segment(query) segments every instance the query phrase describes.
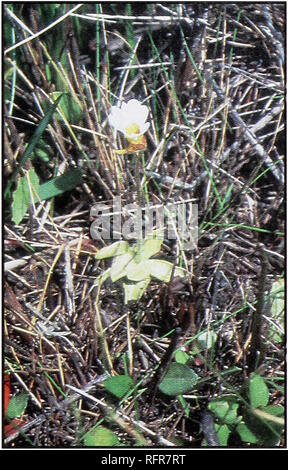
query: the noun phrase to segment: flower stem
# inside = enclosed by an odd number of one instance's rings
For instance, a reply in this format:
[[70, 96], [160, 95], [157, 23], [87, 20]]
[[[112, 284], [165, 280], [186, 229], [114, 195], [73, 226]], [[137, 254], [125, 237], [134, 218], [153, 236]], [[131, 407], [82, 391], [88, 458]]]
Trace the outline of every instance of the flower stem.
[[143, 208], [145, 204], [143, 191], [141, 186], [140, 167], [140, 155], [136, 153], [135, 172], [136, 187], [137, 195], [137, 202], [138, 206], [142, 209]]
[[[142, 219], [142, 208], [144, 208], [144, 203], [145, 205], [143, 191], [141, 186], [140, 165], [140, 156], [139, 154], [135, 154], [136, 159], [135, 166], [135, 171], [136, 191], [137, 205], [141, 212], [141, 221]], [[138, 238], [137, 245], [137, 254], [135, 259], [137, 260], [138, 259], [138, 255], [141, 249], [143, 241], [142, 230], [142, 226], [140, 227], [141, 233]]]

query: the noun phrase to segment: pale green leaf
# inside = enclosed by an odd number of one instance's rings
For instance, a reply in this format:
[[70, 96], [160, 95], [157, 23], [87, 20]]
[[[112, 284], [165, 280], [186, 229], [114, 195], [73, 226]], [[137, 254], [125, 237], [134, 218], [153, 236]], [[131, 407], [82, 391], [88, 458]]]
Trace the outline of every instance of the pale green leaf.
[[143, 261], [147, 260], [160, 251], [163, 242], [163, 238], [154, 238], [150, 239], [148, 238], [143, 241], [138, 253], [139, 257], [140, 260]]
[[168, 282], [170, 281], [172, 272], [173, 272], [174, 277], [184, 277], [186, 273], [184, 269], [177, 267], [173, 270], [174, 265], [171, 263], [165, 260], [160, 260], [155, 259], [151, 260], [147, 260], [146, 262], [146, 266], [149, 267], [149, 271], [151, 276], [161, 281]]
[[278, 343], [283, 341], [285, 324], [284, 323], [285, 300], [284, 285], [284, 279], [279, 279], [274, 282], [272, 286], [270, 298], [271, 304], [271, 317], [273, 322], [270, 326], [270, 339], [274, 342], [278, 342]]
[[186, 364], [190, 358], [190, 357], [186, 352], [179, 349], [175, 352], [175, 361], [178, 363], [182, 364]]
[[121, 240], [101, 249], [96, 253], [95, 258], [98, 259], [102, 259], [110, 257], [118, 256], [122, 254], [127, 252], [129, 245], [127, 241], [123, 241]]
[[150, 275], [150, 268], [147, 261], [146, 261], [139, 263], [137, 263], [134, 258], [127, 266], [126, 269], [126, 275], [128, 280], [135, 281], [139, 281], [147, 279]]
[[147, 264], [149, 268], [150, 275], [155, 278], [161, 281], [168, 282], [170, 281], [172, 271], [173, 267], [173, 264], [167, 261], [163, 260], [147, 260]]
[[134, 253], [130, 248], [129, 251], [122, 254], [114, 258], [111, 266], [110, 275], [112, 282], [115, 282], [125, 276], [126, 276], [126, 271], [128, 263], [132, 260], [134, 256]]
[[32, 167], [23, 178], [22, 176], [18, 181], [16, 189], [13, 194], [12, 211], [12, 220], [16, 225], [20, 224], [28, 209], [32, 202], [38, 201], [39, 183], [39, 179], [34, 169]]
[[130, 301], [136, 301], [140, 299], [148, 286], [150, 282], [150, 278], [149, 278], [136, 283], [123, 283], [124, 292], [125, 298], [125, 304], [126, 304]]
[[106, 270], [100, 275], [96, 278], [93, 285], [96, 286], [102, 285], [110, 276], [110, 274], [111, 268], [109, 268]]

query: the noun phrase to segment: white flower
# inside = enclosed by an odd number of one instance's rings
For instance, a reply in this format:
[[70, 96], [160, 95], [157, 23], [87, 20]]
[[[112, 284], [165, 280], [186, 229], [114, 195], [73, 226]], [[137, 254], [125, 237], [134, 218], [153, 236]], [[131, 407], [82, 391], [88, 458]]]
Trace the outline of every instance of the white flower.
[[148, 107], [143, 105], [136, 99], [132, 99], [127, 103], [122, 103], [121, 107], [112, 106], [111, 111], [108, 117], [108, 120], [111, 126], [123, 133], [126, 138], [130, 143], [135, 144], [141, 143], [143, 140], [143, 135], [148, 129], [150, 124], [146, 122], [147, 117], [149, 112]]

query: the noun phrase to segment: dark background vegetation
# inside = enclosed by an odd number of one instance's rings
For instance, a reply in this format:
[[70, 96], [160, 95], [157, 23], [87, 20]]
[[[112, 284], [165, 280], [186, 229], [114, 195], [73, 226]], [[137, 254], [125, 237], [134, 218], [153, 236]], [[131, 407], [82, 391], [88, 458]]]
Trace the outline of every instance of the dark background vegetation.
[[[4, 277], [4, 347], [5, 369], [10, 375], [12, 395], [25, 391], [30, 397], [18, 431], [6, 435], [5, 445], [9, 447], [66, 447], [83, 445], [82, 436], [103, 418], [124, 445], [134, 446], [137, 423], [148, 447], [166, 444], [199, 448], [204, 442], [199, 421], [211, 398], [242, 389], [249, 373], [256, 370], [270, 381], [270, 404], [283, 404], [284, 344], [276, 341], [271, 331], [269, 294], [275, 281], [283, 277], [284, 223], [284, 156], [286, 143], [283, 118], [285, 3], [117, 3], [86, 4], [47, 32], [4, 55], [4, 189], [47, 107], [47, 99], [56, 91], [65, 92], [65, 77], [70, 78], [66, 118], [71, 127], [55, 114], [33, 155], [21, 170], [21, 175], [33, 167], [42, 183], [75, 167], [81, 169], [83, 182], [72, 190], [30, 208], [18, 226], [12, 221], [12, 196], [4, 201], [5, 262], [10, 263]], [[149, 107], [151, 124], [147, 137], [146, 165], [158, 175], [147, 175], [146, 187], [150, 203], [189, 201], [197, 204], [199, 213], [199, 241], [197, 249], [185, 254], [191, 275], [180, 285], [152, 283], [141, 300], [124, 308], [121, 284], [105, 283], [99, 292], [93, 287], [94, 281], [107, 265], [94, 259], [94, 253], [104, 245], [90, 237], [90, 207], [99, 202], [110, 204], [114, 196], [121, 196], [124, 205], [135, 201], [134, 165], [132, 155], [114, 161], [112, 131], [107, 124], [107, 114], [123, 90], [122, 99], [137, 98]], [[183, 347], [192, 359], [192, 368], [206, 381], [187, 398], [189, 413], [184, 412], [178, 399], [157, 392], [153, 374], [168, 348], [176, 326], [183, 328], [175, 348]], [[3, 5], [4, 51], [29, 36], [24, 25], [33, 33], [42, 30], [77, 4], [7, 3]], [[128, 373], [131, 344], [133, 355], [133, 380], [142, 384], [137, 396], [118, 405], [96, 380], [107, 372], [113, 375]], [[213, 348], [197, 356], [194, 338], [207, 328], [215, 331], [217, 340]], [[119, 407], [123, 424], [106, 419], [102, 406], [76, 393], [75, 389], [89, 393], [105, 404]], [[181, 255], [176, 241], [166, 240], [161, 251], [161, 258], [178, 263]], [[264, 298], [264, 306], [260, 314], [260, 336], [255, 335], [255, 310]], [[228, 445], [250, 447], [232, 432]], [[217, 374], [236, 366], [237, 371], [226, 376], [223, 383]], [[282, 328], [281, 319], [272, 319], [278, 330]], [[73, 101], [76, 95], [81, 102], [80, 111]], [[85, 16], [96, 13], [102, 15], [99, 20]], [[149, 392], [156, 391], [152, 405]], [[284, 439], [279, 439], [276, 445], [284, 446]], [[136, 66], [126, 75], [128, 65]], [[129, 317], [130, 335], [126, 333]]]

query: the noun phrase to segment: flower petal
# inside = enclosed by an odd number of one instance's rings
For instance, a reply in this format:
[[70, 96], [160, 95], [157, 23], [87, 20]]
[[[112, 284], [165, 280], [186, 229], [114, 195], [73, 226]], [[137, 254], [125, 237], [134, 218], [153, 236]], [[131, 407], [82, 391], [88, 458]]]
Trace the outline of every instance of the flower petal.
[[121, 109], [115, 106], [111, 106], [111, 111], [108, 117], [108, 120], [111, 126], [112, 125], [113, 127], [117, 127], [120, 122], [121, 124], [122, 118], [122, 113]]
[[127, 107], [126, 109], [127, 113], [128, 113], [135, 118], [135, 122], [139, 123], [143, 122], [144, 123], [148, 117], [148, 113], [149, 111], [147, 106], [141, 105], [141, 104], [138, 100], [134, 99], [132, 99], [127, 103]]
[[[121, 104], [121, 107], [113, 106], [111, 107], [111, 111], [108, 117], [108, 120], [111, 126], [121, 132], [127, 137], [133, 138], [137, 138], [145, 133], [149, 127], [150, 124], [145, 122], [148, 116], [149, 111], [147, 106], [142, 105], [137, 99], [133, 99], [125, 103], [125, 102]], [[135, 126], [139, 128], [139, 132], [131, 135], [131, 131], [127, 133], [127, 129]]]
[[140, 134], [142, 134], [146, 133], [146, 132], [150, 126], [150, 123], [148, 122], [146, 123], [144, 123], [140, 128]]

